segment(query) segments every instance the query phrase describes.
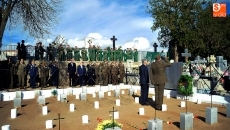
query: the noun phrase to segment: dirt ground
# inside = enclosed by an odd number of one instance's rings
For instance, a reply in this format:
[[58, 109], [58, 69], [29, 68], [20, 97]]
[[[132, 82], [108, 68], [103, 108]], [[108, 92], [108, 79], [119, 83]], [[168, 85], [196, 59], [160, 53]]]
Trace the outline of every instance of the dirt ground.
[[[11, 130], [45, 130], [45, 124], [46, 120], [53, 120], [53, 122], [54, 126], [53, 130], [58, 130], [59, 128], [58, 120], [53, 119], [57, 118], [59, 112], [61, 116], [61, 123], [60, 130], [94, 130], [97, 126], [98, 122], [97, 118], [101, 118], [102, 120], [106, 120], [110, 118], [109, 116], [113, 106], [119, 111], [119, 119], [116, 120], [123, 124], [123, 130], [134, 130], [147, 129], [147, 124], [148, 120], [153, 119], [155, 114], [154, 103], [151, 98], [153, 96], [149, 94], [149, 105], [143, 106], [134, 102], [134, 96], [128, 95], [128, 90], [125, 90], [125, 94], [122, 94], [120, 98], [121, 105], [116, 107], [115, 103], [116, 97], [111, 96], [107, 96], [107, 91], [105, 94], [105, 98], [101, 99], [95, 98], [93, 98], [91, 94], [87, 94], [87, 101], [81, 101], [74, 96], [68, 96], [68, 102], [62, 103], [58, 101], [55, 97], [46, 98], [46, 104], [48, 107], [48, 115], [42, 115], [42, 106], [37, 103], [37, 98], [28, 100], [22, 100], [22, 107], [17, 110], [18, 115], [16, 119], [11, 119], [10, 116], [11, 109], [13, 108], [13, 101], [0, 101], [0, 127], [9, 123]], [[194, 118], [194, 130], [228, 130], [229, 128], [230, 118], [226, 118], [226, 110], [225, 106], [219, 105], [213, 105], [218, 108], [218, 123], [212, 125], [205, 123], [205, 109], [210, 106], [210, 104], [204, 103], [200, 104], [196, 104], [192, 102], [188, 102], [188, 112], [192, 112], [196, 118]], [[157, 117], [164, 121], [163, 126], [163, 130], [179, 130], [180, 124], [180, 113], [184, 113], [186, 110], [180, 107], [180, 100], [174, 99], [175, 98], [168, 99], [164, 98], [164, 103], [168, 105], [167, 111], [156, 111]], [[82, 124], [82, 115], [89, 115], [89, 124]], [[145, 115], [141, 116], [138, 113], [140, 107], [143, 107], [145, 110]], [[71, 102], [75, 104], [75, 111], [71, 113], [69, 107]], [[94, 109], [94, 101], [99, 101], [100, 107], [99, 109]], [[165, 122], [172, 122], [172, 124], [168, 124]]]

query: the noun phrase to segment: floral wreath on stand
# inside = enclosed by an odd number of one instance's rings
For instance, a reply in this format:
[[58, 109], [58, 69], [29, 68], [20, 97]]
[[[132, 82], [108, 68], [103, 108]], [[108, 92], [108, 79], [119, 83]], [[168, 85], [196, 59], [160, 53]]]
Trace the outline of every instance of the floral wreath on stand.
[[179, 80], [178, 90], [180, 94], [182, 94], [188, 96], [192, 94], [193, 94], [192, 87], [193, 89], [193, 83], [192, 85], [193, 80], [192, 76], [186, 75], [182, 75]]

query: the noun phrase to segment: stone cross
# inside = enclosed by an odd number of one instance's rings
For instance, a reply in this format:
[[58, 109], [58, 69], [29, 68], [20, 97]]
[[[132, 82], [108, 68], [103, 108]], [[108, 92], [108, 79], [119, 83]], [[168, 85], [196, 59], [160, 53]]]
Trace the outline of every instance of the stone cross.
[[60, 113], [58, 113], [58, 118], [54, 119], [55, 120], [59, 120], [59, 130], [60, 130], [60, 120], [65, 118], [60, 118]]
[[182, 56], [186, 58], [186, 63], [188, 61], [188, 57], [191, 57], [191, 53], [188, 53], [188, 49], [184, 49], [184, 53], [182, 53]]
[[157, 47], [158, 47], [157, 43], [155, 43], [153, 44], [154, 50], [154, 52], [157, 52]]
[[117, 39], [117, 37], [116, 39], [114, 35], [112, 38], [110, 38], [113, 42], [113, 50], [115, 50], [115, 42]]
[[113, 111], [109, 111], [109, 112], [113, 112], [113, 130], [114, 128], [114, 112], [118, 112], [117, 111], [116, 109], [115, 111], [113, 106]]
[[195, 62], [195, 63], [200, 64], [200, 63], [204, 63], [207, 62], [203, 59], [202, 61], [200, 58], [200, 56], [197, 56]]

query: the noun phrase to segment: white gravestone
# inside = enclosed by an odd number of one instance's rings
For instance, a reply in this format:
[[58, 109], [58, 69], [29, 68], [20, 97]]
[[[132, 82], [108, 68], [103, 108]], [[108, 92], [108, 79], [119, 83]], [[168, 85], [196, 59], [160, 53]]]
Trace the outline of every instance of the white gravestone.
[[104, 91], [99, 91], [98, 96], [100, 98], [104, 98]]
[[82, 123], [84, 124], [88, 124], [89, 120], [88, 119], [88, 115], [83, 115], [82, 118]]
[[167, 111], [167, 105], [166, 104], [162, 104], [162, 111]]
[[144, 113], [144, 108], [139, 108], [139, 115], [144, 115], [145, 111]]
[[198, 98], [197, 100], [197, 104], [201, 104], [202, 100], [201, 102], [201, 99]]
[[181, 101], [181, 103], [180, 107], [183, 107], [181, 108], [185, 107], [185, 101]]
[[166, 94], [166, 98], [169, 99], [170, 99], [170, 94]]
[[99, 102], [97, 101], [94, 102], [94, 107], [97, 109], [99, 109]]
[[108, 84], [108, 91], [112, 91], [113, 89], [113, 85], [112, 84]]
[[92, 97], [95, 98], [96, 97], [96, 93], [92, 93]]
[[39, 95], [38, 100], [39, 105], [45, 105], [45, 96], [40, 96]]
[[74, 104], [70, 104], [70, 112], [74, 112], [75, 106]]
[[108, 96], [111, 96], [111, 92], [108, 92]]
[[100, 85], [95, 85], [95, 92], [99, 92], [100, 90]]
[[81, 93], [80, 96], [80, 100], [83, 101], [83, 100], [86, 101], [87, 97], [86, 98], [87, 94], [85, 93]]
[[10, 130], [10, 125], [3, 125], [1, 128], [1, 130]]
[[122, 90], [122, 94], [125, 94], [125, 92], [126, 91]]
[[114, 113], [114, 119], [119, 119], [119, 112], [117, 111], [115, 112]]
[[120, 99], [116, 99], [116, 106], [120, 106]]
[[129, 89], [129, 95], [134, 95], [134, 89]]
[[114, 97], [119, 97], [120, 95], [120, 90], [114, 90]]
[[46, 123], [46, 129], [52, 129], [53, 128], [53, 124], [52, 120], [47, 120]]
[[139, 103], [139, 97], [135, 97], [135, 103]]
[[116, 88], [118, 90], [120, 90], [121, 89], [119, 85], [117, 85]]
[[48, 111], [47, 106], [43, 106], [42, 109], [42, 113], [43, 115], [47, 115]]
[[73, 95], [73, 89], [71, 88], [67, 88], [67, 95]]
[[87, 89], [86, 86], [83, 86], [82, 89], [82, 93], [87, 93]]
[[67, 102], [67, 94], [61, 94], [60, 97], [60, 101], [63, 102]]
[[76, 94], [76, 99], [80, 99], [80, 98], [79, 94]]
[[22, 107], [21, 106], [21, 98], [15, 98], [14, 101], [14, 108]]
[[59, 93], [57, 96], [57, 101], [60, 101], [61, 95]]
[[11, 109], [11, 118], [14, 119], [16, 118], [17, 114], [17, 109]]
[[22, 92], [20, 91], [16, 91], [16, 98], [18, 98], [22, 99]]

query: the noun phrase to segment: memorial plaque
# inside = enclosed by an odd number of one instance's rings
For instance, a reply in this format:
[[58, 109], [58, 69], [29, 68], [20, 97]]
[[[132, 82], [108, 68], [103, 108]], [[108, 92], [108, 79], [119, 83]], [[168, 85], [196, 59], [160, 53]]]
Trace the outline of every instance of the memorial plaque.
[[22, 107], [21, 106], [21, 98], [15, 98], [14, 101], [14, 108]]
[[16, 91], [16, 98], [21, 98], [22, 100], [22, 92], [20, 91]]
[[119, 97], [120, 95], [120, 90], [114, 90], [114, 97]]
[[39, 105], [45, 105], [45, 96], [40, 96], [39, 95], [38, 100]]
[[67, 95], [65, 94], [61, 94], [60, 97], [61, 97], [60, 100], [62, 102], [67, 102]]
[[81, 93], [80, 96], [80, 100], [83, 101], [83, 100], [86, 101], [87, 97], [86, 98], [87, 94], [85, 93]]
[[98, 94], [99, 99], [100, 98], [104, 98], [104, 92], [103, 91], [99, 91]]

